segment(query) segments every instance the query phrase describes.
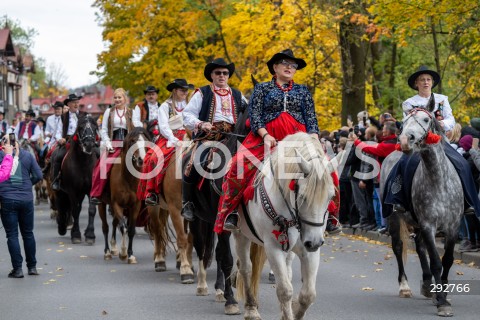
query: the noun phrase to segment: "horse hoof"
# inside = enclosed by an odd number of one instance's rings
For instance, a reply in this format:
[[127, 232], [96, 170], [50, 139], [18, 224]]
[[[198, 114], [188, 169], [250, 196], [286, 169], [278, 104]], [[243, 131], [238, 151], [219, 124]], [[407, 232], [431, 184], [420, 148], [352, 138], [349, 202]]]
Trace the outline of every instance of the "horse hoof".
[[87, 245], [94, 245], [95, 241], [95, 238], [86, 238], [85, 242], [86, 242]]
[[445, 306], [438, 306], [437, 309], [437, 315], [443, 317], [452, 317], [453, 315], [453, 309], [451, 306], [447, 305]]
[[58, 215], [57, 211], [51, 211], [50, 216], [51, 219], [53, 220], [57, 218], [57, 213]]
[[237, 315], [241, 314], [238, 304], [233, 304], [229, 305], [226, 305], [225, 308], [225, 314], [228, 315]]
[[113, 249], [112, 248], [111, 253], [113, 256], [118, 256], [119, 255], [119, 251], [117, 249]]
[[181, 261], [177, 261], [176, 264], [176, 269], [179, 270], [180, 270], [181, 265]]
[[126, 255], [120, 254], [119, 257], [120, 260], [124, 261], [129, 257]]
[[222, 290], [218, 289], [216, 291], [215, 302], [222, 303], [226, 302], [226, 300], [224, 296], [224, 292]]
[[104, 256], [104, 260], [112, 260], [112, 254], [110, 253], [105, 253]]
[[199, 296], [207, 296], [208, 294], [208, 288], [197, 288], [197, 290], [196, 295]]
[[268, 279], [269, 283], [274, 284], [275, 284], [275, 276], [273, 272], [269, 272]]
[[421, 290], [421, 294], [425, 297], [428, 298], [432, 298], [433, 296], [432, 292], [430, 291], [431, 290], [422, 286]]
[[67, 226], [67, 230], [71, 230], [73, 228], [73, 224], [70, 224]]
[[185, 274], [181, 275], [181, 283], [184, 284], [190, 284], [194, 283], [194, 275], [192, 274]]
[[72, 238], [72, 244], [78, 244], [82, 243], [82, 242], [81, 238]]
[[161, 261], [163, 262], [156, 262], [155, 265], [155, 271], [158, 272], [163, 272], [167, 270], [165, 261]]
[[247, 320], [261, 320], [261, 317], [256, 308], [249, 307], [251, 308], [247, 308], [244, 315], [244, 319]]
[[403, 289], [399, 291], [399, 296], [402, 298], [411, 298], [413, 296], [411, 291], [410, 289], [406, 290], [408, 289]]
[[128, 258], [128, 264], [137, 264], [137, 262], [136, 258], [132, 255], [132, 256]]
[[66, 228], [62, 227], [59, 226], [58, 229], [58, 233], [60, 236], [64, 236], [66, 234], [67, 230]]

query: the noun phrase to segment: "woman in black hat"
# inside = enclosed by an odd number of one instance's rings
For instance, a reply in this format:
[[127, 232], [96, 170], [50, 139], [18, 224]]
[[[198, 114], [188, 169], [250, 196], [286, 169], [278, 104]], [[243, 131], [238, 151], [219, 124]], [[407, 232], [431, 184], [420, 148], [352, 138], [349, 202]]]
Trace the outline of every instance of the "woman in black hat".
[[[142, 180], [138, 189], [139, 193], [144, 193], [143, 199], [145, 199], [146, 205], [158, 205], [158, 196], [162, 182], [166, 172], [163, 168], [167, 166], [172, 154], [177, 146], [183, 141], [186, 132], [183, 123], [183, 118], [182, 113], [187, 104], [188, 91], [194, 89], [193, 84], [188, 84], [185, 79], [176, 79], [165, 88], [172, 93], [169, 98], [159, 107], [158, 114], [158, 125], [161, 135], [156, 144], [163, 155], [163, 163], [158, 174], [147, 180]], [[157, 167], [158, 159], [157, 155], [152, 148], [145, 158], [145, 164], [143, 170], [146, 175], [151, 172]]]
[[317, 139], [319, 130], [312, 96], [306, 86], [294, 83], [293, 78], [296, 72], [306, 67], [306, 63], [303, 59], [295, 57], [291, 49], [287, 49], [274, 55], [267, 63], [268, 68], [273, 77], [271, 81], [256, 85], [249, 104], [251, 131], [242, 144], [242, 146], [232, 160], [232, 164], [238, 161], [244, 161], [243, 179], [238, 179], [237, 165], [232, 165], [223, 184], [223, 195], [220, 199], [215, 227], [215, 232], [220, 233], [224, 230], [235, 230], [239, 216], [231, 214], [237, 207], [242, 197], [244, 190], [257, 170], [246, 155], [251, 154], [263, 162], [264, 154], [264, 148], [258, 148], [263, 142], [266, 148], [271, 148], [277, 146], [277, 141], [281, 141], [286, 136], [300, 131], [307, 132]]
[[[418, 91], [417, 95], [410, 98], [403, 102], [402, 106], [405, 116], [413, 109], [419, 107], [426, 107], [431, 96], [433, 88], [437, 86], [441, 81], [440, 76], [436, 71], [430, 70], [427, 66], [422, 66], [408, 78], [408, 85], [413, 89]], [[452, 130], [455, 124], [455, 120], [452, 113], [452, 110], [449, 104], [447, 96], [440, 94], [434, 93], [435, 105], [434, 113], [442, 126], [446, 132]]]

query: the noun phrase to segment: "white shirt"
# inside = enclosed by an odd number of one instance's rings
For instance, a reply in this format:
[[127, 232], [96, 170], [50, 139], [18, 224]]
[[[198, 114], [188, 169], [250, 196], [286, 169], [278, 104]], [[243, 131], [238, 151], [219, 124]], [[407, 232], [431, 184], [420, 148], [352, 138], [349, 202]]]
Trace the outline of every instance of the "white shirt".
[[32, 141], [37, 141], [40, 136], [41, 132], [41, 131], [38, 125], [35, 128], [31, 137], [29, 139], [28, 134], [29, 129], [28, 127], [34, 122], [30, 121], [28, 124], [24, 124], [24, 129], [25, 127], [24, 133], [22, 137], [19, 137], [20, 129], [20, 124], [19, 124], [16, 126], [14, 131], [17, 141], [21, 139], [24, 139]]
[[[453, 116], [451, 107], [448, 101], [448, 97], [444, 95], [434, 93], [435, 107], [433, 111], [434, 112], [439, 109], [439, 105], [443, 108], [442, 112], [444, 128], [445, 131], [451, 131], [455, 125], [455, 119]], [[404, 113], [404, 119], [408, 115], [408, 111], [416, 107], [420, 107], [425, 108], [428, 103], [430, 98], [426, 98], [422, 97], [417, 94], [403, 102], [402, 106]]]
[[[137, 127], [143, 127], [143, 124], [141, 120], [141, 113], [140, 106], [136, 105], [132, 113], [132, 121], [134, 126]], [[151, 105], [148, 101], [147, 104], [148, 109], [149, 107], [149, 115], [147, 121], [150, 121], [158, 118], [158, 110], [159, 108], [158, 103], [152, 104]]]
[[57, 142], [58, 140], [62, 138], [62, 126], [63, 128], [61, 116], [52, 115], [48, 117], [46, 121], [45, 134], [47, 137], [44, 141], [50, 146], [51, 146]]
[[[106, 109], [103, 116], [101, 129], [100, 133], [102, 141], [108, 149], [112, 148], [111, 140], [109, 136], [108, 127], [110, 114], [112, 110], [114, 116], [113, 125], [112, 131], [122, 128], [123, 129], [127, 129], [127, 121], [126, 117], [127, 107], [123, 110], [116, 111], [116, 107], [113, 107]], [[143, 127], [141, 123], [140, 122], [140, 127]]]
[[[174, 144], [180, 140], [175, 137], [169, 125], [168, 120], [169, 122], [170, 107], [174, 108], [172, 104], [170, 98], [160, 106], [158, 110], [158, 124], [160, 132], [170, 143], [170, 144]], [[175, 111], [178, 115], [182, 116], [183, 111], [186, 106], [186, 101], [176, 102], [177, 108]], [[183, 127], [179, 129], [184, 129]]]
[[[198, 118], [202, 107], [202, 102], [203, 98], [202, 94], [200, 90], [198, 90], [187, 105], [183, 112], [184, 126], [190, 130], [194, 130], [196, 128], [197, 124], [201, 122]], [[219, 122], [223, 121], [231, 124], [235, 124], [234, 123], [233, 115], [226, 116], [222, 114], [221, 98], [222, 97], [215, 93], [215, 113], [213, 118], [213, 122]], [[242, 94], [242, 100], [246, 100]]]
[[[67, 131], [67, 135], [70, 136], [74, 134], [77, 128], [78, 124], [78, 113], [79, 112], [75, 113], [68, 112], [69, 116], [69, 125]], [[62, 130], [63, 132], [63, 127]]]

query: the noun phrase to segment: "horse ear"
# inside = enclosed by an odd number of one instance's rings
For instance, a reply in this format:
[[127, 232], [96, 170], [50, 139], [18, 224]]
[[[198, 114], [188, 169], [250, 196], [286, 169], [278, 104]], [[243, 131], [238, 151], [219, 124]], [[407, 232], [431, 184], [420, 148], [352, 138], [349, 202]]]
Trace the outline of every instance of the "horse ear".
[[311, 164], [307, 161], [306, 160], [300, 153], [296, 148], [295, 151], [298, 157], [300, 157], [301, 161], [299, 165], [302, 172], [306, 175], [307, 175], [311, 172], [312, 168], [312, 164]]
[[435, 107], [435, 103], [434, 94], [432, 93], [430, 98], [427, 104], [427, 109], [429, 112], [433, 112], [433, 111]]
[[256, 84], [258, 84], [258, 82], [255, 78], [253, 74], [251, 74], [251, 80], [254, 87]]

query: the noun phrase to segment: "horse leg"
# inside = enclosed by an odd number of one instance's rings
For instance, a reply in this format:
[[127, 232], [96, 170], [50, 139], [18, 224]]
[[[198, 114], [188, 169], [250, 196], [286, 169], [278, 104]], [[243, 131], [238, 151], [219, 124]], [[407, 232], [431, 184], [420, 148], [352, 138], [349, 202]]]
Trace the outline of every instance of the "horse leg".
[[[176, 232], [177, 240], [178, 253], [180, 260], [180, 275], [182, 284], [190, 284], [194, 283], [194, 276], [187, 254], [187, 249], [188, 241], [184, 226], [184, 220], [181, 214], [181, 203], [180, 199], [175, 200], [173, 199], [168, 199], [169, 203], [169, 207], [170, 217]], [[170, 201], [174, 201], [175, 205], [171, 205]]]
[[230, 276], [232, 271], [233, 265], [233, 259], [230, 246], [230, 233], [223, 233], [218, 236], [218, 240], [216, 250], [217, 261], [219, 261], [220, 266], [223, 273], [223, 278], [225, 282], [225, 286], [224, 297], [226, 299], [225, 306], [225, 314], [230, 315], [235, 315], [240, 314], [240, 310], [237, 302], [234, 297], [231, 280]]
[[[450, 232], [446, 234], [445, 241], [445, 250], [444, 254], [442, 258], [442, 265], [443, 271], [441, 276], [442, 284], [448, 284], [448, 276], [450, 269], [453, 264], [454, 258], [454, 249], [456, 237], [456, 232]], [[438, 316], [453, 316], [453, 310], [450, 304], [447, 300], [447, 305], [442, 305], [438, 307], [437, 312]], [[445, 300], [448, 294], [445, 293]]]
[[[306, 312], [309, 307], [314, 301], [316, 297], [316, 290], [315, 288], [319, 264], [320, 258], [320, 252], [308, 252], [304, 251], [299, 255], [301, 264], [302, 286], [299, 293], [298, 299], [294, 302], [292, 307], [295, 320], [302, 320]], [[288, 264], [288, 260], [293, 260], [288, 257], [287, 260], [287, 266]]]
[[[442, 284], [442, 262], [436, 248], [435, 241], [435, 230], [431, 226], [425, 225], [421, 225], [421, 232], [425, 242], [428, 252], [430, 259], [430, 268], [434, 278], [436, 284]], [[440, 316], [453, 316], [453, 310], [450, 303], [446, 299], [446, 292], [436, 292], [435, 297], [435, 303], [437, 307], [437, 314]], [[449, 250], [449, 252], [445, 251], [445, 256], [451, 255], [445, 259], [445, 263], [446, 265], [450, 264], [449, 270], [453, 261], [453, 251], [454, 239], [455, 238], [451, 237], [446, 238], [446, 243], [445, 248]], [[451, 258], [451, 264], [449, 261]], [[449, 271], [447, 270], [447, 276]]]
[[215, 288], [216, 294], [215, 301], [218, 302], [226, 302], [226, 300], [224, 296], [225, 286], [225, 279], [221, 266], [221, 262], [222, 264], [221, 258], [219, 255], [219, 248], [218, 244], [215, 251], [216, 255], [217, 266], [216, 275], [216, 281], [214, 286]]
[[57, 191], [56, 202], [56, 206], [58, 210], [58, 212], [56, 218], [59, 236], [60, 235], [62, 236], [66, 234], [67, 230], [67, 222], [69, 218], [69, 211], [71, 210], [68, 195], [61, 191], [59, 191], [58, 193]]
[[133, 208], [128, 209], [129, 213], [128, 217], [128, 237], [129, 239], [127, 255], [128, 253], [128, 264], [137, 264], [137, 262], [136, 258], [133, 254], [133, 242], [136, 232], [135, 228], [136, 226], [136, 219], [140, 210], [140, 203], [141, 202], [137, 201], [136, 202], [133, 207]]
[[102, 203], [98, 205], [98, 207], [99, 215], [102, 222], [102, 230], [104, 237], [104, 241], [105, 245], [104, 250], [104, 260], [111, 260], [112, 258], [112, 254], [109, 247], [108, 238], [109, 229], [106, 212], [106, 204]]
[[117, 246], [116, 237], [119, 221], [116, 216], [112, 213], [112, 208], [113, 207], [109, 206], [109, 212], [112, 217], [113, 217], [112, 222], [112, 234], [110, 242], [111, 252], [111, 253], [113, 256], [117, 256], [119, 255], [119, 251]]
[[252, 290], [251, 278], [252, 274], [252, 265], [250, 257], [250, 253], [251, 241], [239, 232], [234, 233], [236, 253], [237, 253], [238, 264], [237, 285], [237, 294], [240, 300], [245, 299], [244, 309], [245, 307], [244, 320], [261, 320], [261, 317], [258, 311], [258, 304], [255, 296]]
[[415, 242], [416, 250], [417, 254], [419, 258], [422, 270], [422, 275], [421, 294], [428, 298], [432, 298], [431, 288], [432, 280], [432, 274], [430, 270], [426, 248], [422, 236], [421, 232], [416, 232]]
[[38, 183], [34, 185], [35, 193], [35, 203], [33, 204], [38, 205], [40, 204], [41, 195], [40, 192], [40, 188], [38, 184]]
[[71, 239], [73, 244], [78, 244], [82, 242], [82, 238], [79, 226], [79, 217], [81, 209], [82, 202], [84, 198], [84, 195], [79, 198], [80, 199], [71, 198], [70, 200], [73, 205], [72, 206], [72, 210], [71, 210], [73, 221], [73, 226], [71, 230]]
[[408, 236], [406, 226], [404, 221], [399, 217], [397, 213], [393, 213], [388, 220], [388, 229], [392, 239], [392, 249], [395, 255], [397, 262], [399, 272], [398, 276], [399, 290], [399, 296], [403, 298], [408, 298], [412, 297], [412, 292], [408, 284], [407, 276], [406, 276], [404, 267], [404, 263], [406, 260], [407, 254]]
[[203, 259], [199, 259], [199, 268], [197, 274], [197, 286], [196, 295], [199, 296], [207, 296], [208, 294], [208, 287], [206, 279], [206, 270], [204, 266]]
[[88, 214], [89, 214], [87, 227], [84, 232], [85, 240], [88, 245], [92, 245], [96, 242], [95, 241], [94, 222], [95, 217], [96, 213], [96, 206], [90, 202], [90, 198], [87, 199], [89, 199], [89, 203]]
[[153, 236], [154, 250], [154, 263], [156, 272], [162, 272], [166, 271], [165, 252], [166, 240], [167, 242], [166, 236], [167, 228], [166, 223], [162, 224], [160, 217], [161, 212], [159, 206], [147, 207], [149, 218], [149, 225], [150, 235]]

